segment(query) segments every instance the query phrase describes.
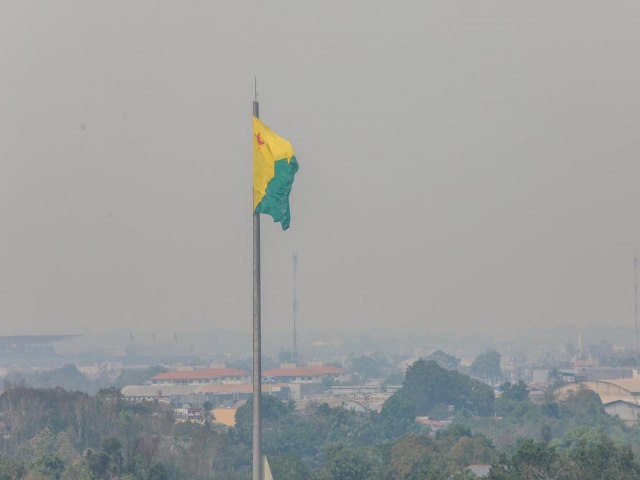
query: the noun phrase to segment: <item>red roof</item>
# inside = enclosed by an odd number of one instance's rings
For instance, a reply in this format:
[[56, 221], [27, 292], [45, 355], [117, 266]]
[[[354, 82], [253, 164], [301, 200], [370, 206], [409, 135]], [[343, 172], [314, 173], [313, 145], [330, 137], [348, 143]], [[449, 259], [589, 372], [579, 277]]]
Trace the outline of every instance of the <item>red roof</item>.
[[330, 366], [303, 366], [305, 367], [285, 368], [281, 368], [269, 370], [261, 373], [263, 377], [292, 377], [311, 376], [338, 375], [342, 374], [346, 371], [341, 368]]
[[222, 368], [220, 369], [208, 369], [188, 371], [172, 371], [159, 374], [152, 378], [153, 381], [168, 380], [204, 380], [231, 377], [243, 377], [250, 376], [249, 372], [240, 369], [228, 368]]

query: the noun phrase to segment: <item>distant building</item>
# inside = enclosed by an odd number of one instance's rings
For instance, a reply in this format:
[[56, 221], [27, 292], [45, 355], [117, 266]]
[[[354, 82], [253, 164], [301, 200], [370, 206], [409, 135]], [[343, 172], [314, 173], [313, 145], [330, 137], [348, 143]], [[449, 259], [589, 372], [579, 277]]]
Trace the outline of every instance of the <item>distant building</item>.
[[[130, 385], [122, 388], [122, 395], [131, 401], [152, 400], [165, 400], [173, 403], [196, 402], [200, 405], [205, 401], [210, 401], [216, 405], [230, 401], [235, 401], [250, 397], [252, 393], [251, 375], [248, 371], [220, 366], [216, 368], [186, 368], [158, 374], [151, 379], [151, 385]], [[344, 374], [344, 369], [318, 364], [298, 367], [294, 364], [282, 364], [280, 368], [264, 371], [262, 381], [262, 391], [273, 395], [283, 400], [307, 398], [322, 394], [324, 390], [323, 378], [329, 376], [333, 377]]]
[[281, 364], [280, 368], [265, 371], [262, 373], [263, 379], [263, 383], [267, 384], [274, 383], [288, 384], [294, 400], [298, 400], [320, 395], [324, 392], [323, 381], [323, 377], [336, 377], [345, 373], [344, 369], [336, 367], [320, 365], [298, 366], [294, 364]]
[[614, 380], [628, 378], [634, 378], [638, 376], [638, 373], [636, 369], [625, 367], [584, 367], [578, 369], [579, 375], [586, 378], [588, 380]]
[[296, 402], [296, 409], [306, 413], [313, 410], [310, 406], [325, 404], [332, 408], [340, 407], [359, 413], [364, 413], [370, 411], [380, 412], [385, 402], [390, 396], [390, 394], [384, 394], [370, 395], [367, 394], [363, 395], [354, 395], [347, 397], [339, 397], [332, 395], [319, 396], [300, 400]]
[[[233, 402], [252, 397], [252, 385], [248, 383], [234, 384], [165, 384], [143, 385], [129, 385], [122, 388], [121, 393], [126, 400], [133, 401], [153, 401], [157, 400], [179, 405], [186, 403], [200, 406], [208, 401], [214, 405], [218, 405], [228, 402]], [[284, 384], [262, 384], [262, 392], [273, 395], [282, 400], [288, 400], [292, 398], [292, 394], [288, 385]]]
[[69, 340], [78, 337], [78, 335], [23, 335], [21, 336], [0, 336], [0, 356], [23, 356], [25, 355], [38, 357], [39, 356], [54, 356], [55, 352], [54, 343]]
[[582, 389], [588, 389], [598, 394], [606, 412], [613, 416], [617, 416], [628, 425], [638, 425], [640, 418], [640, 378], [624, 378], [626, 379], [608, 380], [590, 380], [574, 384], [566, 385], [555, 390], [554, 394], [560, 399], [568, 398], [567, 396]]
[[582, 389], [588, 389], [593, 391], [598, 394], [603, 404], [605, 404], [619, 400], [624, 400], [631, 403], [640, 405], [640, 378], [627, 378], [629, 379], [606, 380], [588, 380], [573, 384], [566, 385], [556, 389], [554, 393], [557, 398], [564, 399], [572, 392], [576, 392]]
[[206, 369], [184, 370], [165, 372], [154, 376], [151, 380], [152, 385], [187, 385], [210, 384], [236, 384], [251, 383], [251, 378], [250, 373], [244, 370], [231, 368], [210, 368]]
[[619, 417], [627, 426], [631, 426], [638, 425], [640, 418], [640, 405], [623, 400], [615, 400], [604, 405], [605, 411], [610, 415]]
[[282, 383], [321, 383], [324, 376], [336, 377], [345, 373], [344, 369], [337, 367], [320, 365], [306, 366], [298, 366], [294, 364], [281, 364], [280, 368], [264, 371], [262, 374], [264, 382], [275, 381]]
[[548, 383], [549, 379], [549, 373], [551, 372], [551, 368], [545, 367], [535, 367], [531, 369], [531, 382], [536, 383]]

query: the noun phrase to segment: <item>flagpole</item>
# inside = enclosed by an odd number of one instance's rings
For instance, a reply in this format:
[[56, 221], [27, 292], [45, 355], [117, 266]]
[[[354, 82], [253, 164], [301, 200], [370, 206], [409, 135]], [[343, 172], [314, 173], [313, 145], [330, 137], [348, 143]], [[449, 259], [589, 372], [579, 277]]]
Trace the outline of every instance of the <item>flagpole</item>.
[[[260, 218], [259, 214], [254, 212], [253, 215], [253, 447], [252, 458], [253, 480], [263, 480], [262, 456], [261, 393], [261, 298], [260, 245]], [[257, 87], [253, 104], [253, 115], [259, 119], [259, 104], [257, 98]]]

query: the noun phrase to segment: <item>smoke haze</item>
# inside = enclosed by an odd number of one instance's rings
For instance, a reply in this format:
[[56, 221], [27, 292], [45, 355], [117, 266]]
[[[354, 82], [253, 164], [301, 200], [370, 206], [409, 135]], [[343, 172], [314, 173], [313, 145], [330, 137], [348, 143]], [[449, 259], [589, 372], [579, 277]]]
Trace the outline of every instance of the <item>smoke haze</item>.
[[0, 8], [0, 334], [230, 330], [251, 331], [251, 103], [257, 74], [262, 120], [292, 143], [301, 167], [292, 191], [292, 228], [285, 232], [263, 216], [263, 316], [266, 334], [290, 328], [293, 250], [299, 255], [300, 329], [387, 329], [408, 332], [520, 332], [559, 324], [633, 326], [633, 257], [640, 249], [639, 126], [640, 116], [640, 3], [631, 1], [441, 2], [174, 2], [4, 1]]

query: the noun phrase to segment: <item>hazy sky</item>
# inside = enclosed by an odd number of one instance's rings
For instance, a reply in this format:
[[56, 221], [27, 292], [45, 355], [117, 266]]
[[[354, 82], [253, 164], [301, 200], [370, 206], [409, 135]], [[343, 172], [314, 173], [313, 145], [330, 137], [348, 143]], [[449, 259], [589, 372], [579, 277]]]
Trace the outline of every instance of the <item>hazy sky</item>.
[[292, 227], [286, 233], [263, 216], [263, 315], [266, 334], [290, 327], [293, 249], [299, 253], [300, 328], [393, 328], [425, 332], [518, 330], [564, 323], [633, 325], [633, 256], [640, 248], [640, 1], [359, 1], [285, 2], [0, 0], [0, 334], [222, 329], [251, 330], [251, 103], [257, 74], [262, 120], [293, 143], [301, 167], [292, 192]]

